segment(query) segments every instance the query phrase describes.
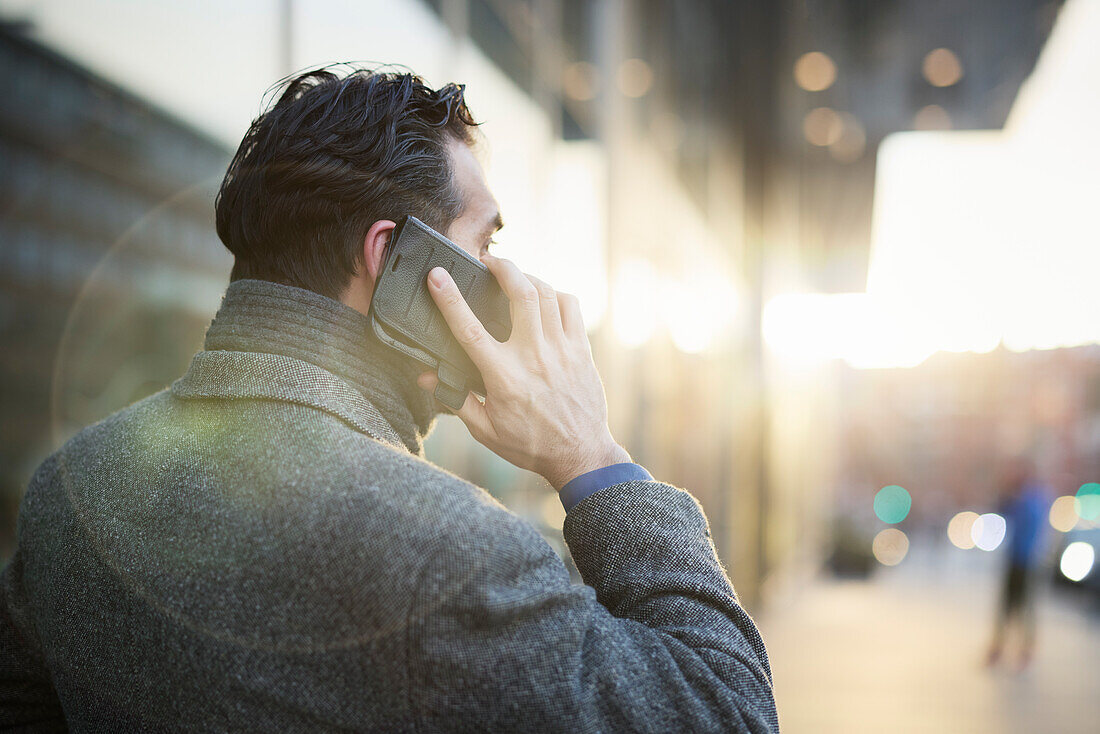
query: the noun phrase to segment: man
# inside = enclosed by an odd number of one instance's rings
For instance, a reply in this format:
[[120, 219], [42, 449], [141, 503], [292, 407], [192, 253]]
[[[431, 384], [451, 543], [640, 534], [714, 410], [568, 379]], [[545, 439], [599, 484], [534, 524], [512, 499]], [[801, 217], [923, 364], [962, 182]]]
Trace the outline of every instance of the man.
[[[433, 91], [415, 76], [357, 71], [341, 78], [324, 69], [295, 78], [276, 104], [253, 123], [227, 173], [216, 205], [218, 233], [235, 257], [231, 285], [187, 374], [167, 389], [81, 432], [39, 468], [21, 505], [18, 552], [3, 574], [0, 626], [0, 724], [91, 730], [658, 731], [775, 731], [777, 724], [766, 652], [716, 557], [701, 508], [686, 492], [651, 479], [613, 439], [606, 424], [606, 404], [576, 301], [486, 252], [501, 218], [472, 150], [474, 127], [460, 86]], [[572, 585], [563, 563], [532, 527], [472, 485], [421, 459], [421, 443], [437, 411], [430, 394], [436, 378], [370, 336], [366, 312], [395, 218], [413, 213], [486, 262], [511, 301], [514, 334], [503, 344], [486, 334], [444, 270], [430, 272], [428, 287], [449, 325], [486, 378], [485, 403], [470, 394], [458, 414], [476, 438], [507, 460], [545, 476], [568, 508], [564, 534], [586, 585]]]

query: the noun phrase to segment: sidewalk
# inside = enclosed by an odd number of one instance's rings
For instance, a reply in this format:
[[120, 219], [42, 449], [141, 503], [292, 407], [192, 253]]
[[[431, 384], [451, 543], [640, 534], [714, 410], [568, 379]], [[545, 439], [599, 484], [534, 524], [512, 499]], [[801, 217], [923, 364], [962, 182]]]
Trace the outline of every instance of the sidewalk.
[[896, 568], [880, 568], [871, 581], [820, 580], [765, 611], [758, 620], [771, 656], [781, 727], [785, 733], [933, 732], [1086, 733], [1100, 732], [1100, 616], [1087, 614], [1076, 595], [1046, 587], [1039, 607], [1039, 642], [1035, 660], [1026, 672], [1013, 672], [1008, 665], [988, 671], [982, 664], [989, 638], [1001, 558], [989, 553], [940, 549], [921, 555], [915, 546], [913, 555]]

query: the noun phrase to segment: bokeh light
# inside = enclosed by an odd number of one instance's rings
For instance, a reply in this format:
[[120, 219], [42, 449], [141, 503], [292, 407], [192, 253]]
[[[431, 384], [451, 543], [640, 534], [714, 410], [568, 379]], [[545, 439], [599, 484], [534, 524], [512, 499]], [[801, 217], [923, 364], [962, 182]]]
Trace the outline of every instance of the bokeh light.
[[1070, 531], [1078, 521], [1078, 499], [1073, 496], [1060, 496], [1053, 501], [1049, 513], [1049, 523], [1056, 530], [1064, 533]]
[[883, 488], [876, 494], [873, 504], [876, 516], [884, 522], [891, 524], [901, 523], [908, 515], [913, 501], [908, 491], [897, 485], [890, 485]]
[[886, 528], [878, 533], [875, 537], [872, 544], [872, 552], [877, 561], [887, 566], [895, 566], [901, 562], [907, 554], [909, 547], [909, 541], [907, 535], [902, 531], [896, 528]]
[[796, 83], [806, 91], [822, 91], [829, 88], [835, 82], [837, 75], [837, 69], [835, 63], [827, 54], [815, 51], [804, 54], [799, 58], [795, 64], [793, 72]]
[[962, 78], [963, 72], [961, 63], [956, 55], [947, 48], [937, 48], [927, 54], [922, 62], [922, 73], [927, 82], [936, 87], [946, 87], [954, 85]]
[[621, 92], [627, 97], [636, 98], [644, 96], [651, 88], [653, 81], [653, 73], [649, 64], [641, 58], [631, 58], [622, 62], [618, 71], [618, 84]]
[[1077, 501], [1077, 511], [1080, 517], [1090, 521], [1100, 518], [1100, 483], [1086, 483], [1081, 486], [1078, 491], [1076, 497]]
[[952, 128], [952, 121], [950, 115], [942, 106], [935, 104], [930, 104], [921, 108], [915, 115], [913, 121], [913, 127], [917, 130], [948, 130]]
[[975, 546], [984, 551], [992, 551], [999, 547], [1005, 538], [1007, 527], [1005, 518], [995, 513], [987, 513], [979, 516], [975, 521], [971, 530], [971, 537]]
[[1069, 544], [1063, 552], [1060, 561], [1060, 570], [1067, 579], [1076, 582], [1083, 580], [1092, 570], [1095, 560], [1095, 550], [1091, 544], [1083, 541], [1078, 541]]
[[863, 125], [857, 117], [850, 113], [839, 113], [842, 127], [840, 136], [829, 147], [830, 155], [836, 160], [843, 163], [852, 163], [861, 158], [866, 147], [866, 131]]
[[806, 140], [815, 146], [824, 147], [830, 146], [838, 142], [843, 134], [844, 126], [842, 118], [833, 109], [826, 107], [819, 107], [810, 111], [803, 120], [803, 130]]
[[567, 96], [578, 101], [586, 101], [594, 99], [599, 89], [599, 82], [598, 69], [591, 63], [580, 61], [567, 65], [562, 74], [562, 89]]
[[951, 543], [962, 550], [972, 549], [975, 544], [972, 535], [972, 529], [979, 516], [973, 511], [962, 511], [953, 516], [948, 525], [947, 534]]

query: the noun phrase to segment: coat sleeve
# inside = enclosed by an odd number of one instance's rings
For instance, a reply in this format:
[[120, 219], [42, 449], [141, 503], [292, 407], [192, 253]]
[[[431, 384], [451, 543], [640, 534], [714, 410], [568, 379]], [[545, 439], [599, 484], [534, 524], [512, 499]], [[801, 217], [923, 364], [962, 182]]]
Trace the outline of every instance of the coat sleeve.
[[581, 502], [566, 516], [565, 537], [586, 585], [572, 585], [562, 562], [531, 526], [499, 506], [486, 503], [444, 537], [441, 547], [426, 564], [419, 594], [411, 612], [408, 662], [413, 706], [423, 730], [446, 730], [475, 719], [483, 730], [595, 732], [644, 731], [727, 731], [770, 732], [779, 730], [767, 657], [758, 629], [740, 605], [716, 555], [701, 507], [688, 493], [657, 481], [633, 481], [604, 489]]
[[27, 615], [29, 607], [23, 588], [23, 555], [18, 549], [0, 576], [0, 729], [40, 732], [66, 730], [63, 713], [40, 651], [35, 641]]

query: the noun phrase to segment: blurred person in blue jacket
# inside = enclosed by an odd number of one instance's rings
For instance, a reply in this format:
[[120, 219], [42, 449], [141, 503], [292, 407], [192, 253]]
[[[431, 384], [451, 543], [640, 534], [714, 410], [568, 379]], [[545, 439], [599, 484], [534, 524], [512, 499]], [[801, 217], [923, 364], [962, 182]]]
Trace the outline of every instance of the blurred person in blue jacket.
[[1010, 465], [1002, 485], [1000, 512], [1006, 520], [1008, 553], [1001, 599], [995, 624], [993, 638], [987, 656], [987, 664], [991, 666], [999, 661], [1004, 651], [1009, 628], [1014, 624], [1020, 630], [1021, 643], [1018, 666], [1021, 670], [1027, 667], [1033, 658], [1036, 639], [1036, 622], [1034, 604], [1035, 567], [1041, 556], [1044, 523], [1049, 507], [1049, 492], [1036, 476], [1033, 464], [1028, 459], [1016, 459]]

